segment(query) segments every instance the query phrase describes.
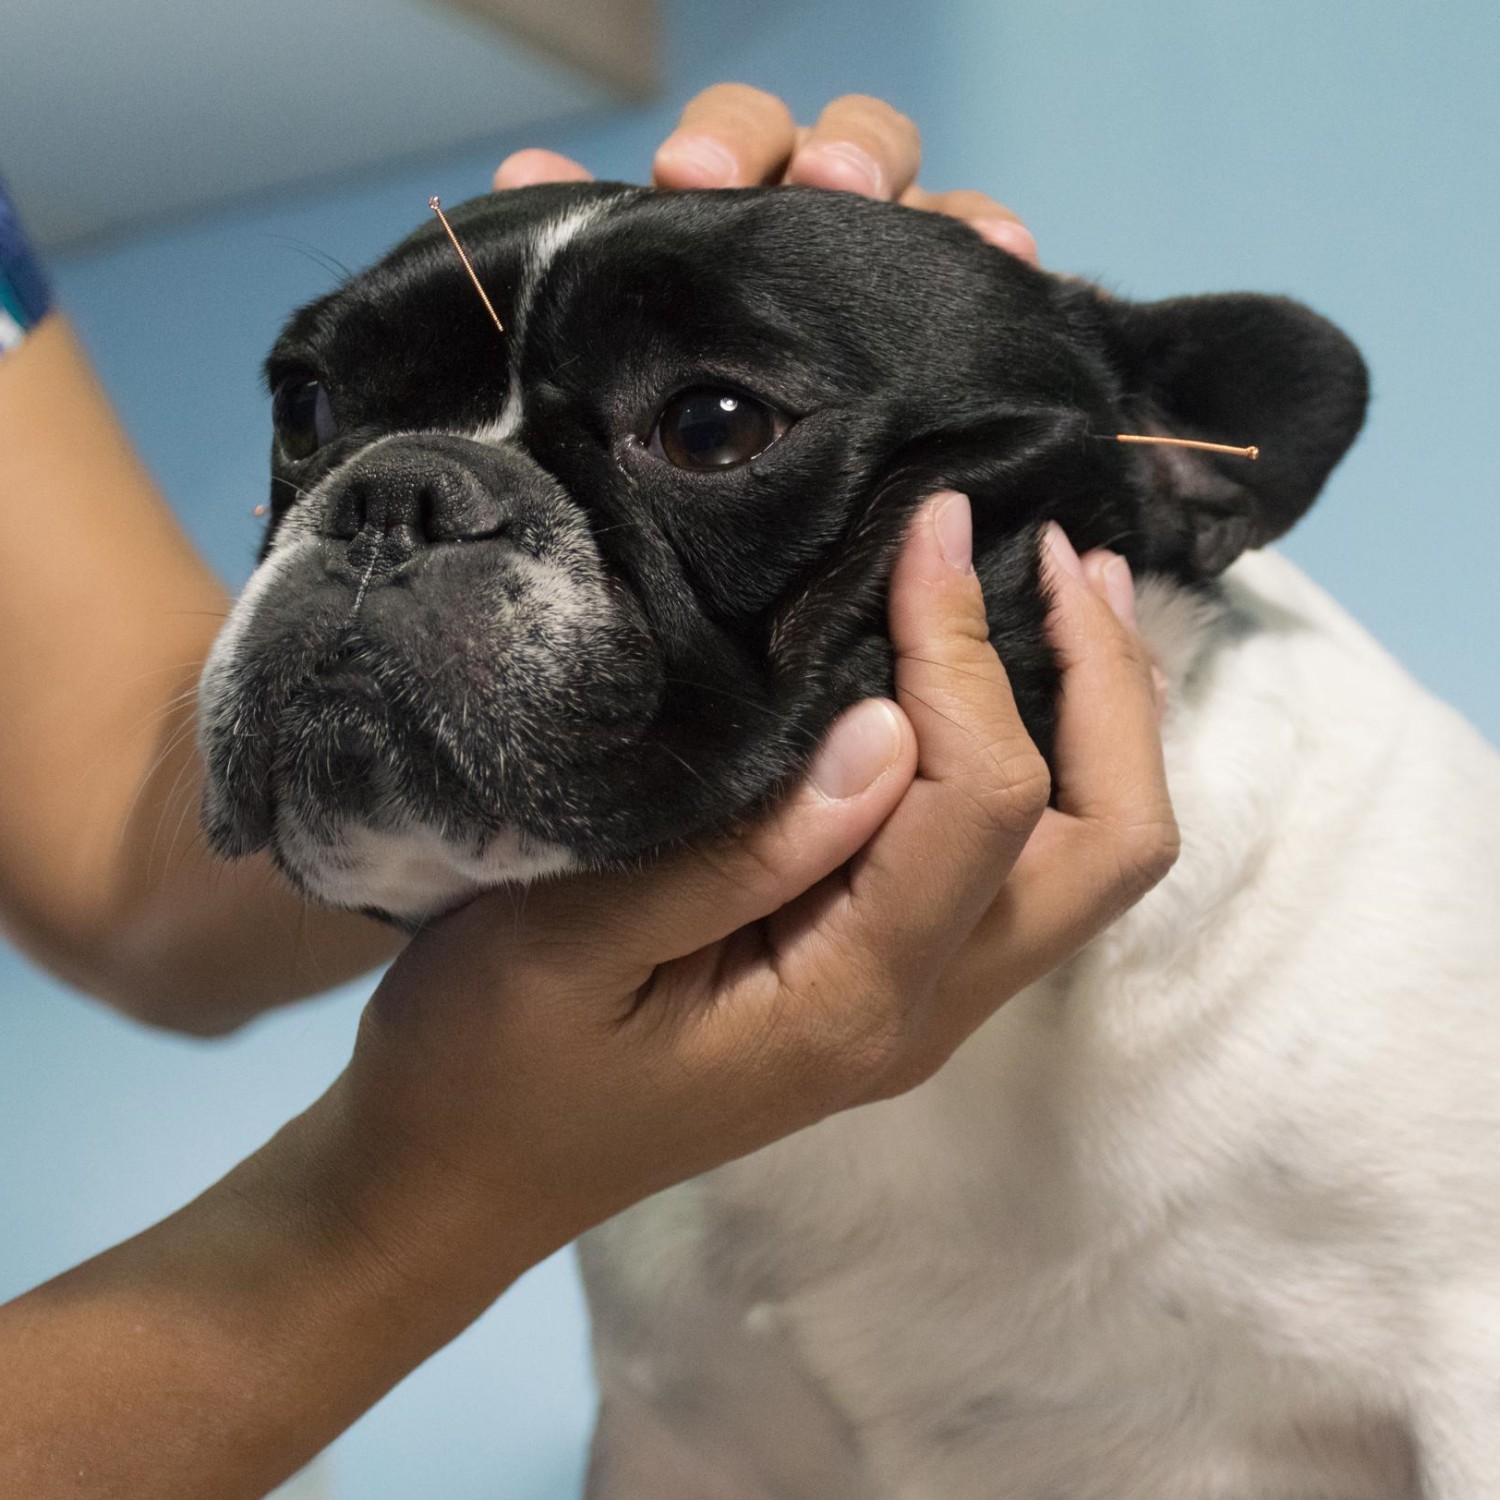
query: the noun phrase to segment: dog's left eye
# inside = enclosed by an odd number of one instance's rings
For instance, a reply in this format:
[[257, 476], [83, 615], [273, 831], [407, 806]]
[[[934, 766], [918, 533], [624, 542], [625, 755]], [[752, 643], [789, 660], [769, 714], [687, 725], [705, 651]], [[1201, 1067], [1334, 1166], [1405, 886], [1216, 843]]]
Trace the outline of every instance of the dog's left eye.
[[678, 468], [703, 472], [719, 471], [741, 466], [770, 447], [786, 431], [787, 419], [773, 408], [743, 393], [717, 388], [699, 388], [675, 395], [662, 411], [651, 438], [650, 451]]
[[298, 461], [308, 458], [332, 440], [336, 434], [336, 423], [328, 393], [322, 382], [304, 377], [290, 377], [277, 386], [273, 399], [273, 420], [281, 448], [288, 458]]

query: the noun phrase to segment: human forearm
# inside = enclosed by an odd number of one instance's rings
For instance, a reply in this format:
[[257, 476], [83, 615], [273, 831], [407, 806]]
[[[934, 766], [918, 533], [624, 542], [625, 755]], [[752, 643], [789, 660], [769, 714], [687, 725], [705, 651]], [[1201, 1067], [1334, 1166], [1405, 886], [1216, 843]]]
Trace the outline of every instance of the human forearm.
[[231, 867], [211, 858], [196, 830], [199, 770], [193, 739], [193, 688], [199, 666], [228, 607], [225, 590], [185, 537], [127, 440], [67, 325], [54, 314], [0, 368], [0, 615], [0, 925], [62, 976], [154, 1021], [215, 1030], [275, 1003], [334, 983], [390, 955], [392, 939], [359, 917], [309, 912], [259, 861]]
[[467, 1325], [520, 1270], [498, 1244], [505, 1220], [498, 1202], [467, 1219], [410, 1171], [386, 1176], [346, 1134], [337, 1088], [210, 1191], [166, 1221], [0, 1310], [0, 1493], [38, 1500], [150, 1496], [154, 1500], [229, 1500], [262, 1495], [313, 1456], [398, 1380]]

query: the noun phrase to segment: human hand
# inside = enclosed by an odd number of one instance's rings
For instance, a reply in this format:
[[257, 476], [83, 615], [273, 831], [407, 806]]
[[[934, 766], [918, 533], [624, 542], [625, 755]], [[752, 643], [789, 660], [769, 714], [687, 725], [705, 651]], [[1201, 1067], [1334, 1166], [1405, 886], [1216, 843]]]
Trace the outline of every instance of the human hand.
[[[1012, 211], [982, 193], [963, 190], [932, 193], [915, 183], [922, 152], [917, 126], [884, 101], [858, 94], [831, 101], [814, 126], [799, 126], [782, 100], [747, 85], [727, 83], [709, 88], [687, 104], [677, 127], [656, 152], [652, 179], [657, 187], [677, 189], [796, 184], [850, 191], [956, 217], [968, 223], [987, 241], [1034, 264], [1038, 261], [1035, 239]], [[539, 183], [590, 180], [591, 174], [578, 162], [552, 151], [529, 149], [512, 154], [497, 168], [493, 184], [496, 191]]]
[[1056, 966], [1152, 886], [1174, 861], [1177, 835], [1164, 780], [1149, 659], [1129, 625], [1129, 567], [1103, 553], [1080, 562], [1054, 527], [1046, 566], [1055, 599], [1051, 629], [1064, 664], [1052, 806], [1047, 768], [1025, 732], [988, 633], [981, 591], [968, 563], [969, 509], [962, 497], [942, 496], [919, 513], [892, 580], [889, 629], [898, 654], [896, 704], [867, 700], [834, 725], [804, 784], [759, 826], [633, 874], [580, 877], [484, 896], [422, 933], [397, 961], [369, 1007], [342, 1091], [349, 1131], [382, 1184], [420, 1183], [421, 1199], [366, 1225], [401, 1224], [400, 1244], [436, 1234], [488, 1268], [518, 1271], [632, 1202], [851, 1106], [896, 1094], [926, 1079], [1003, 1001]]

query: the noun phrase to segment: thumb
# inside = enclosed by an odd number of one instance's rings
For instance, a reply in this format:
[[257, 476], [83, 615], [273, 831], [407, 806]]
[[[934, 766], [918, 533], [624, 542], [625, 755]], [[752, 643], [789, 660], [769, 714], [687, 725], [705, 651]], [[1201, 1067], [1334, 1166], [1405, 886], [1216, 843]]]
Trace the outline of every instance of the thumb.
[[730, 837], [708, 841], [671, 856], [645, 872], [575, 878], [538, 888], [527, 925], [538, 935], [549, 928], [597, 952], [607, 949], [623, 979], [636, 980], [662, 963], [693, 953], [780, 909], [850, 859], [877, 830], [908, 789], [916, 769], [916, 739], [908, 719], [895, 704], [883, 699], [866, 699], [846, 711], [832, 726], [800, 786], [761, 822]]

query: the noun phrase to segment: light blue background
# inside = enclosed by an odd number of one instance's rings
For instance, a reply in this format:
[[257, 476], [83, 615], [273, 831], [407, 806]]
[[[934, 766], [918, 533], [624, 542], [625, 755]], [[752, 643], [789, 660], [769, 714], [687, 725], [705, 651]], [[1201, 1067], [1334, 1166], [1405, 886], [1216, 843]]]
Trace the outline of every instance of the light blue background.
[[[638, 178], [680, 101], [715, 77], [735, 76], [781, 91], [805, 119], [831, 94], [857, 89], [889, 96], [925, 127], [930, 186], [979, 186], [1014, 204], [1036, 230], [1048, 265], [1098, 276], [1126, 295], [1151, 295], [1239, 286], [1296, 293], [1343, 323], [1373, 364], [1377, 397], [1367, 435], [1287, 549], [1352, 607], [1421, 678], [1499, 738], [1500, 531], [1492, 438], [1500, 381], [1500, 92], [1500, 12], [1482, 0], [1430, 6], [1386, 0], [1140, 0], [935, 0], [921, 8], [891, 0], [672, 0], [669, 98], [660, 106], [557, 132], [543, 143], [578, 154], [601, 174]], [[362, 990], [267, 1021], [231, 1042], [207, 1045], [148, 1034], [75, 999], [0, 950], [0, 1294], [8, 1295], [177, 1206], [320, 1090], [346, 1056]], [[242, 580], [252, 562], [268, 425], [255, 367], [287, 309], [329, 284], [321, 253], [358, 266], [420, 219], [431, 192], [455, 200], [483, 187], [496, 160], [520, 141], [497, 141], [464, 157], [239, 213], [58, 265], [57, 282], [149, 462], [197, 540], [229, 578]], [[560, 1500], [576, 1493], [590, 1405], [582, 1317], [568, 1264], [540, 1269], [464, 1339], [426, 1366], [336, 1447], [342, 1494], [360, 1500]], [[67, 130], [65, 109], [37, 128]]]

